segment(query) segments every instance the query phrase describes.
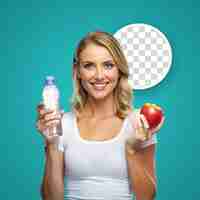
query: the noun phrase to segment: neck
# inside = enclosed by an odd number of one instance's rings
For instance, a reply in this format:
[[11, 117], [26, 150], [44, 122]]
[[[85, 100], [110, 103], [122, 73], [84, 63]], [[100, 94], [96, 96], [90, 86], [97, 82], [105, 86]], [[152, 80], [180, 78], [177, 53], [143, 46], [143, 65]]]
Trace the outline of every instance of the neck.
[[116, 110], [114, 101], [114, 97], [112, 94], [111, 96], [104, 99], [98, 100], [92, 98], [88, 98], [88, 102], [86, 104], [85, 108], [85, 112], [84, 112], [86, 116], [90, 116], [96, 118], [104, 118], [114, 116], [116, 114]]

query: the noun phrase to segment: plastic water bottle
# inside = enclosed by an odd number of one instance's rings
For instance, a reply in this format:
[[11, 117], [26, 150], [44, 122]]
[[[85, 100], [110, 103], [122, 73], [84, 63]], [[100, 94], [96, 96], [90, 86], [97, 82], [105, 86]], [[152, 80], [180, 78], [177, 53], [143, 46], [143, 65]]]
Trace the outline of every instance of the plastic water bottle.
[[[59, 95], [60, 97], [59, 91], [55, 83], [55, 78], [52, 76], [47, 76], [45, 80], [45, 82], [42, 94], [43, 98], [43, 102], [44, 106], [47, 111], [49, 110], [54, 111], [59, 113], [60, 112], [59, 101]], [[56, 125], [51, 127], [47, 130], [46, 130], [45, 134], [47, 134], [49, 138], [50, 137], [61, 136], [62, 134], [61, 119], [60, 122]]]

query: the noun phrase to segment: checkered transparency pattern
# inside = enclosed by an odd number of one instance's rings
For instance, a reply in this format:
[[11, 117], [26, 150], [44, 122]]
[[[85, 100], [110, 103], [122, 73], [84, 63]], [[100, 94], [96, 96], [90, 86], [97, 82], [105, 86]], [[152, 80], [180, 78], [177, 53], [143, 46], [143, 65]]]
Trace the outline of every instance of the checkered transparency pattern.
[[123, 27], [114, 34], [114, 37], [118, 40], [127, 59], [129, 68], [129, 83], [133, 89], [146, 89], [154, 86], [161, 82], [165, 77], [169, 71], [172, 61], [172, 51], [169, 43], [167, 39], [164, 34], [157, 29], [150, 25], [144, 24], [131, 24]]

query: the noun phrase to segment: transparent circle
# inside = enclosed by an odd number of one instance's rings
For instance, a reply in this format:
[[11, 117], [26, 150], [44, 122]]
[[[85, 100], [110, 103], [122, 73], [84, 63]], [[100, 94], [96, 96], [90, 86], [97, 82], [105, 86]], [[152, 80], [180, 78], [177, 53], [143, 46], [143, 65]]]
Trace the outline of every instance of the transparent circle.
[[164, 34], [159, 30], [151, 25], [145, 24], [130, 24], [123, 27], [116, 32], [114, 36], [119, 42], [125, 55], [128, 62], [129, 70], [134, 73], [129, 75], [129, 82], [132, 88], [135, 89], [141, 90], [150, 88], [158, 84], [165, 78], [169, 71], [171, 66], [172, 60], [172, 49], [168, 40]]

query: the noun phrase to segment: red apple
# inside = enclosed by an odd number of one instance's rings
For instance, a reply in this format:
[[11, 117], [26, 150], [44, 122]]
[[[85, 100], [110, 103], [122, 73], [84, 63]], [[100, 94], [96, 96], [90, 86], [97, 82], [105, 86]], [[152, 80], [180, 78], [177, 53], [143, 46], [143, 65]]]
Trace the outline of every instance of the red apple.
[[161, 121], [163, 116], [163, 112], [161, 108], [158, 105], [149, 103], [145, 103], [142, 108], [141, 107], [140, 113], [143, 114], [147, 121], [149, 125], [149, 129], [152, 129], [158, 126], [158, 125]]

